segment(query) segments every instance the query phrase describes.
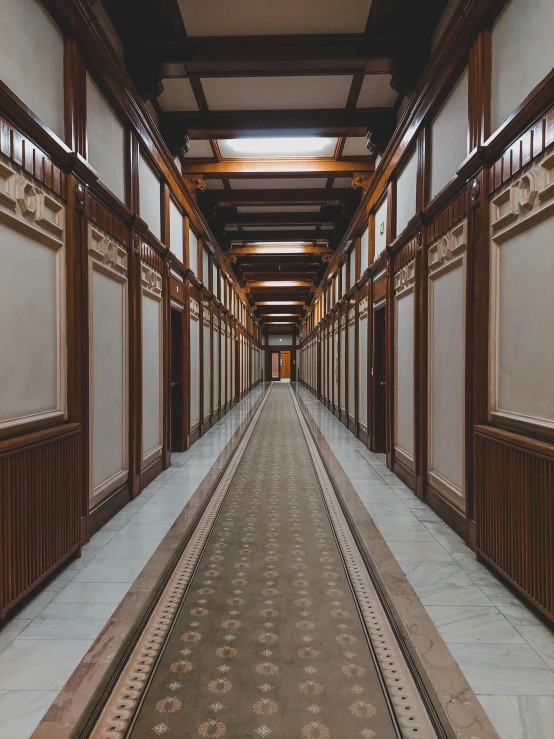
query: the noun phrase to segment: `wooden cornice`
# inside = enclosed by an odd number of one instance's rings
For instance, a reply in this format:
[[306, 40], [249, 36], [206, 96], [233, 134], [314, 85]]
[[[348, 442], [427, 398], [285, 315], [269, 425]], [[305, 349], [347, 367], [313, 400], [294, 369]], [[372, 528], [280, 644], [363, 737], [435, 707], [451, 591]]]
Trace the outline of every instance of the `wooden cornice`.
[[369, 174], [374, 173], [374, 162], [370, 160], [344, 160], [307, 158], [281, 159], [248, 159], [232, 159], [219, 162], [208, 162], [200, 163], [184, 161], [182, 169], [183, 175], [193, 174], [200, 175], [216, 175], [234, 178], [251, 175], [259, 175], [265, 178], [275, 174], [284, 177], [301, 175], [322, 177], [337, 176], [348, 176], [354, 172]]

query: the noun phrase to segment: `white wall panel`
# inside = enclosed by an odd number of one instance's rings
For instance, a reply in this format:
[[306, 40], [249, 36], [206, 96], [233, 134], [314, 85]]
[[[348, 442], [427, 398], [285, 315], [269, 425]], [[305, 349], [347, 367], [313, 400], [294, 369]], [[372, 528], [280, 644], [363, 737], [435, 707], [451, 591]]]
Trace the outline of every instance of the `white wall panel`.
[[143, 464], [146, 465], [160, 454], [163, 441], [162, 434], [162, 305], [161, 296], [155, 296], [143, 290], [142, 299], [142, 434]]
[[213, 347], [212, 375], [213, 379], [213, 393], [214, 397], [213, 402], [213, 410], [215, 411], [219, 408], [220, 404], [219, 375], [220, 352], [219, 339], [218, 318], [214, 318], [214, 324], [212, 329]]
[[399, 176], [396, 185], [396, 235], [400, 235], [416, 212], [417, 164], [418, 159], [416, 150], [414, 151]]
[[[200, 361], [199, 342], [200, 322], [198, 314], [193, 315], [191, 310], [190, 327], [190, 422], [191, 430], [194, 430], [200, 419], [200, 406], [199, 402], [200, 394]], [[198, 309], [198, 303], [194, 300], [196, 312]]]
[[189, 224], [189, 266], [195, 276], [198, 277], [198, 240], [196, 234]]
[[359, 369], [358, 373], [359, 391], [359, 421], [363, 428], [367, 433], [368, 422], [367, 413], [367, 403], [368, 397], [367, 393], [368, 371], [368, 359], [367, 354], [368, 344], [367, 339], [368, 323], [368, 316], [367, 309], [368, 303], [367, 298], [360, 302], [359, 313], [360, 313], [359, 328]]
[[437, 114], [431, 125], [431, 198], [439, 193], [456, 174], [456, 170], [468, 155], [468, 69], [466, 68], [445, 102]]
[[[344, 324], [341, 326], [340, 333], [340, 406], [341, 410], [345, 410], [345, 392], [346, 384], [345, 380], [346, 376], [346, 334], [345, 319]], [[341, 317], [341, 323], [345, 317]]]
[[[410, 469], [414, 469], [415, 438], [414, 433], [414, 343], [415, 317], [414, 313], [415, 301], [414, 291], [415, 273], [415, 266], [413, 261], [395, 276], [396, 286], [395, 304], [394, 387], [394, 433], [395, 437], [394, 442], [399, 461]], [[404, 274], [406, 281], [402, 284]]]
[[151, 232], [159, 239], [161, 238], [161, 194], [160, 183], [156, 175], [144, 158], [141, 153], [139, 160], [139, 210], [141, 218], [146, 222]]
[[210, 413], [210, 405], [211, 401], [210, 394], [211, 352], [210, 345], [210, 341], [211, 333], [209, 311], [204, 308], [203, 333], [203, 412], [204, 420]]
[[492, 36], [492, 86], [491, 109], [491, 130], [495, 131], [503, 122], [554, 67], [554, 45], [552, 41], [552, 30], [554, 26], [554, 3], [550, 0], [510, 0], [493, 27]]
[[87, 113], [87, 158], [92, 167], [99, 173], [100, 180], [120, 201], [125, 202], [125, 129], [91, 77], [87, 72], [86, 85]]
[[[45, 212], [45, 195], [33, 188], [31, 199], [35, 199], [37, 211], [24, 218], [20, 211], [20, 204], [13, 201], [13, 207], [6, 202], [0, 203], [0, 428], [16, 427], [29, 422], [51, 422], [64, 416], [66, 403], [65, 352], [65, 276], [63, 230], [64, 226], [63, 206], [52, 201], [51, 206], [57, 208], [60, 221], [59, 232], [55, 237], [49, 227], [45, 230], [37, 223], [32, 223], [34, 216]], [[2, 172], [2, 179], [8, 183], [8, 192], [15, 186], [16, 174], [6, 167]]]
[[348, 378], [349, 382], [348, 387], [348, 409], [349, 415], [353, 420], [355, 417], [355, 379], [356, 375], [355, 354], [355, 336], [356, 330], [355, 313], [355, 309], [351, 309], [349, 318], [348, 333]]
[[463, 508], [464, 482], [464, 444], [465, 370], [465, 258], [466, 224], [463, 223], [429, 249], [429, 420], [429, 479], [433, 486], [456, 504]]
[[364, 274], [369, 265], [369, 231], [367, 226], [361, 234], [360, 245], [361, 249], [360, 270], [360, 276]]
[[374, 240], [375, 248], [374, 260], [378, 257], [381, 252], [385, 249], [387, 236], [387, 199], [385, 198], [383, 202], [376, 212], [374, 230], [375, 236]]
[[184, 262], [183, 243], [183, 218], [181, 212], [170, 197], [170, 250], [182, 263]]
[[37, 116], [63, 140], [64, 136], [64, 43], [62, 34], [38, 0], [0, 0], [0, 17], [3, 30], [0, 46], [0, 78], [23, 102]]
[[126, 276], [95, 264], [91, 258], [90, 311], [90, 410], [92, 483], [90, 489], [91, 503], [95, 503], [127, 479], [128, 471], [127, 446], [128, 426], [128, 400], [127, 287]]

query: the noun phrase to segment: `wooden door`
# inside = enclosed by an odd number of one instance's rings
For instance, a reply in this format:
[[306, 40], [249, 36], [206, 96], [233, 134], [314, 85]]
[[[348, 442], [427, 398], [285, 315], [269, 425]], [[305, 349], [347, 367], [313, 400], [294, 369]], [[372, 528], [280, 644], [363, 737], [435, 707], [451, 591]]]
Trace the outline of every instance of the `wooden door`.
[[373, 424], [372, 451], [386, 453], [386, 310], [384, 306], [374, 311], [373, 352]]
[[281, 360], [280, 365], [280, 379], [290, 379], [290, 351], [284, 351], [280, 352], [280, 356]]
[[183, 312], [171, 308], [171, 452], [179, 452], [184, 450], [184, 446], [183, 385], [182, 381], [183, 373]]

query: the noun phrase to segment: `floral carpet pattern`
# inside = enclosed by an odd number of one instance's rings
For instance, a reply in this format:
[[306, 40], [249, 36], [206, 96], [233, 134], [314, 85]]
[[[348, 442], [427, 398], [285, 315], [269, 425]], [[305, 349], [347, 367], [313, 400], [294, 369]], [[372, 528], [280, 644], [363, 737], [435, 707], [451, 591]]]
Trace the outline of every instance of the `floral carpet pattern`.
[[[216, 512], [189, 571], [188, 587], [178, 585], [177, 595], [166, 598], [166, 609], [148, 634], [147, 645], [130, 671], [124, 688], [112, 702], [112, 714], [92, 735], [101, 739], [198, 738], [255, 739], [262, 736], [272, 739], [392, 739], [404, 736], [385, 685], [394, 684], [394, 673], [385, 681], [354, 596], [310, 452], [288, 386], [276, 385], [272, 388], [258, 416], [221, 504]], [[431, 737], [413, 727], [413, 736]]]

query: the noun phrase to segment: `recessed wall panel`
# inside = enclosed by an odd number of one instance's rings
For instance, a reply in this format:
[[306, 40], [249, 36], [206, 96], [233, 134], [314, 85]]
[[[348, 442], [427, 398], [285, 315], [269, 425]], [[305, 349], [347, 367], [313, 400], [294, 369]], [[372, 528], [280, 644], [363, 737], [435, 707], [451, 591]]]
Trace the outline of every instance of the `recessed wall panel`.
[[374, 261], [384, 249], [387, 244], [387, 199], [385, 199], [377, 210], [375, 216], [374, 230], [375, 236], [374, 240], [375, 248]]
[[417, 154], [415, 151], [410, 157], [407, 163], [399, 175], [396, 185], [396, 235], [400, 235], [416, 212], [417, 165]]
[[170, 250], [179, 260], [182, 264], [184, 262], [183, 243], [183, 218], [181, 212], [171, 198], [170, 201]]
[[161, 296], [151, 294], [143, 290], [141, 307], [142, 307], [142, 432], [143, 466], [147, 466], [152, 461], [161, 454], [163, 440], [162, 435], [162, 305]]
[[120, 201], [125, 202], [125, 128], [89, 74], [87, 72], [86, 87], [87, 111], [87, 158], [92, 167], [98, 172], [101, 181]]
[[156, 175], [152, 169], [141, 154], [139, 158], [139, 209], [141, 218], [146, 222], [151, 232], [159, 239], [161, 238], [161, 194], [160, 183]]
[[395, 335], [394, 355], [395, 359], [394, 372], [394, 422], [395, 449], [399, 461], [413, 471], [414, 465], [415, 441], [414, 434], [414, 341], [415, 319], [414, 311], [415, 305], [414, 284], [415, 278], [413, 261], [395, 276]]

